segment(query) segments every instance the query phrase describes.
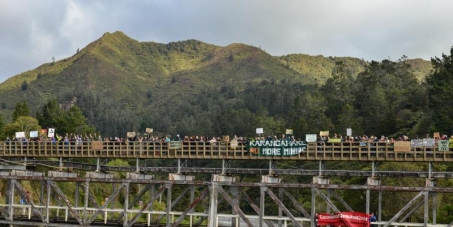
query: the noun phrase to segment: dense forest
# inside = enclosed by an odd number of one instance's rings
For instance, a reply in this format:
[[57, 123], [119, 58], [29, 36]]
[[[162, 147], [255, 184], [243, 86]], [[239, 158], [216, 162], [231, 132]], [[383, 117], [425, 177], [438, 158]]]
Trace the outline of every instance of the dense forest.
[[[320, 131], [329, 131], [333, 133], [346, 134], [346, 128], [352, 128], [353, 135], [368, 135], [396, 137], [403, 135], [414, 137], [437, 132], [453, 136], [453, 47], [448, 54], [432, 58], [430, 62], [409, 59], [405, 56], [397, 60], [367, 61], [351, 58], [293, 55], [278, 57], [271, 56], [258, 48], [241, 44], [232, 44], [226, 47], [220, 47], [193, 40], [163, 44], [148, 42], [140, 43], [119, 32], [108, 33], [69, 58], [45, 64], [36, 69], [17, 75], [0, 84], [0, 139], [11, 135], [26, 123], [34, 126], [29, 129], [55, 127], [58, 133], [97, 133], [104, 137], [117, 136], [124, 137], [128, 131], [144, 132], [146, 128], [153, 128], [156, 135], [192, 135], [215, 136], [225, 135], [254, 136], [255, 128], [263, 128], [266, 135], [280, 134], [287, 129], [293, 129], [296, 137], [305, 138], [305, 134], [316, 134]], [[453, 218], [451, 197], [440, 196], [442, 211], [437, 214], [446, 220]], [[381, 167], [390, 170], [423, 170], [427, 168], [421, 164], [385, 164]], [[419, 180], [408, 179], [402, 180], [386, 179], [386, 185], [424, 184]], [[363, 201], [345, 191], [346, 200], [354, 207], [362, 207]], [[336, 179], [336, 181], [353, 184], [365, 184], [365, 178]], [[435, 164], [436, 170], [449, 171], [453, 168], [450, 164]], [[310, 163], [300, 164], [288, 162], [280, 165], [310, 168]], [[307, 180], [289, 176], [289, 181], [300, 182]], [[262, 165], [254, 163], [238, 162], [239, 166]], [[358, 168], [368, 168], [366, 164], [349, 164]], [[439, 185], [451, 186], [453, 182], [446, 180]], [[390, 215], [395, 210], [389, 209], [385, 215]], [[393, 194], [387, 193], [385, 198], [391, 198]], [[199, 165], [214, 165], [200, 162]]]

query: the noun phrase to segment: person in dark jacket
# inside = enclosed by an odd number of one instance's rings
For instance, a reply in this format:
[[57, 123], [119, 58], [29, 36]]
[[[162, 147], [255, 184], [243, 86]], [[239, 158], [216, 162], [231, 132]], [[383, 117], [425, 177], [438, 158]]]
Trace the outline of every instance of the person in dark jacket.
[[[369, 220], [370, 220], [370, 223], [375, 222], [377, 221], [377, 217], [375, 216], [374, 212], [371, 212]], [[375, 225], [371, 224], [373, 225], [369, 225], [372, 227], [377, 226]]]

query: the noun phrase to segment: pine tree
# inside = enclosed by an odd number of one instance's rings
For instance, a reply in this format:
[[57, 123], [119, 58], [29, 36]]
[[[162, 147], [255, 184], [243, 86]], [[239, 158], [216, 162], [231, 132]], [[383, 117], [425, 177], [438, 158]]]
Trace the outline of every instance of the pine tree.
[[452, 114], [453, 112], [453, 70], [453, 46], [450, 51], [450, 55], [443, 54], [441, 59], [437, 57], [430, 59], [435, 70], [426, 79], [429, 97], [429, 108], [432, 113], [432, 130], [439, 131], [444, 133], [453, 134], [453, 118]]
[[27, 103], [25, 102], [20, 102], [16, 104], [15, 111], [13, 113], [12, 118], [13, 122], [17, 120], [18, 117], [23, 116], [30, 116], [30, 110]]

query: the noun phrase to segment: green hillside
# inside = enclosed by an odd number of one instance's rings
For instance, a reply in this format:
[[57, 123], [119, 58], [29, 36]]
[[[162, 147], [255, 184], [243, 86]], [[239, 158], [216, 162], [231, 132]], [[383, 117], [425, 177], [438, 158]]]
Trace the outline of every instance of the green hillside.
[[357, 58], [347, 57], [325, 57], [321, 55], [316, 56], [312, 56], [303, 54], [293, 54], [285, 56], [277, 57], [281, 63], [292, 69], [303, 75], [307, 75], [314, 79], [318, 84], [323, 84], [332, 76], [332, 72], [335, 66], [336, 62], [343, 62], [345, 66], [347, 71], [355, 77], [361, 72], [365, 71], [365, 67], [368, 63], [365, 61]]
[[[296, 94], [311, 86], [322, 86], [331, 76], [337, 62], [343, 62], [346, 72], [354, 77], [364, 71], [368, 63], [357, 58], [312, 56], [300, 54], [295, 54], [278, 57], [272, 56], [256, 47], [236, 43], [223, 47], [213, 45], [194, 40], [181, 41], [164, 44], [152, 42], [139, 42], [119, 32], [105, 34], [74, 55], [65, 59], [41, 65], [37, 68], [12, 77], [0, 84], [1, 109], [8, 121], [17, 102], [26, 101], [33, 112], [54, 96], [63, 104], [70, 102], [80, 107], [90, 123], [104, 134], [115, 136], [131, 130], [140, 130], [146, 127], [155, 127], [163, 131], [189, 130], [191, 126], [210, 117], [209, 123], [223, 111], [236, 107], [250, 106], [255, 111], [261, 111], [263, 103], [275, 102], [274, 110], [268, 110], [268, 114], [285, 114]], [[268, 91], [266, 95], [275, 94], [268, 100], [259, 101], [254, 95], [250, 96], [250, 92], [257, 92], [255, 86], [269, 87], [278, 87], [298, 84], [307, 88]], [[429, 62], [417, 59], [411, 62], [414, 71], [420, 75], [426, 74]], [[275, 101], [280, 99], [280, 105]]]
[[432, 65], [430, 61], [423, 60], [423, 59], [418, 58], [416, 59], [408, 59], [407, 61], [413, 71], [413, 72], [419, 80], [424, 81], [424, 80], [426, 77], [433, 69]]

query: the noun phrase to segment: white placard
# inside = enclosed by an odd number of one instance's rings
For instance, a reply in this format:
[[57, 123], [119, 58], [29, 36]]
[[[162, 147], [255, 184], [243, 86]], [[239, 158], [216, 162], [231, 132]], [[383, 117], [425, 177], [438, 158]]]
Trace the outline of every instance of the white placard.
[[438, 151], [449, 151], [449, 140], [439, 140], [438, 143]]
[[263, 134], [264, 132], [263, 128], [256, 128], [256, 134]]
[[352, 128], [347, 128], [346, 136], [347, 135], [348, 136], [352, 136]]
[[25, 136], [25, 132], [16, 132], [15, 135], [16, 138], [24, 138]]
[[55, 136], [55, 129], [53, 128], [49, 128], [48, 131], [48, 137], [51, 138]]
[[317, 134], [306, 134], [306, 142], [316, 142], [317, 140]]
[[37, 138], [38, 136], [38, 131], [30, 131], [30, 138]]

